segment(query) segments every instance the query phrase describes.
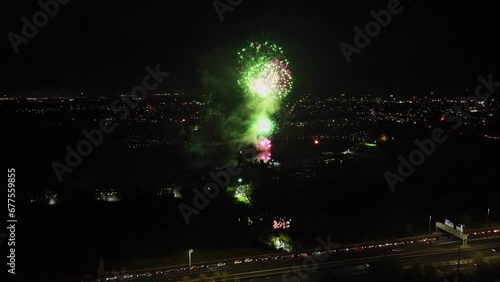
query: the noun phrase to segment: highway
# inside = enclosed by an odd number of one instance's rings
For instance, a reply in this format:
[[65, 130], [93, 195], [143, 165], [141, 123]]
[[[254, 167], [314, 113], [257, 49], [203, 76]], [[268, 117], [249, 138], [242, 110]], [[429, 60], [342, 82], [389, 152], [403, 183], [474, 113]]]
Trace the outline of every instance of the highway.
[[[417, 237], [405, 238], [382, 242], [373, 242], [343, 246], [332, 249], [319, 251], [307, 250], [292, 253], [264, 255], [258, 257], [240, 258], [194, 264], [191, 270], [187, 269], [187, 265], [150, 269], [135, 270], [113, 276], [101, 277], [98, 281], [114, 281], [175, 282], [180, 281], [185, 277], [192, 277], [194, 282], [201, 273], [211, 277], [217, 272], [226, 272], [228, 278], [238, 277], [242, 281], [267, 281], [319, 281], [322, 275], [333, 270], [336, 275], [345, 276], [366, 274], [373, 263], [391, 258], [396, 258], [406, 267], [425, 264], [432, 264], [456, 270], [460, 242], [457, 238], [439, 233], [425, 237], [421, 236]], [[473, 255], [479, 252], [486, 257], [500, 257], [500, 253], [491, 250], [500, 247], [500, 229], [482, 229], [470, 234], [468, 248], [461, 248], [461, 269], [471, 268]]]

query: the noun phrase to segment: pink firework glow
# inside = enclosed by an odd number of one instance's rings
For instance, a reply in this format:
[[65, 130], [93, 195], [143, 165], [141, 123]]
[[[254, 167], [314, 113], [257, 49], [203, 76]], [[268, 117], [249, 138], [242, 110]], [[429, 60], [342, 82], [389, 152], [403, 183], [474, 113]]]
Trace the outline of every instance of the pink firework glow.
[[269, 151], [262, 151], [264, 152], [260, 152], [257, 156], [257, 160], [259, 161], [263, 161], [265, 163], [269, 162], [271, 159], [271, 152]]
[[262, 138], [258, 141], [257, 146], [257, 150], [260, 151], [270, 151], [271, 149], [271, 141], [269, 139], [265, 138]]

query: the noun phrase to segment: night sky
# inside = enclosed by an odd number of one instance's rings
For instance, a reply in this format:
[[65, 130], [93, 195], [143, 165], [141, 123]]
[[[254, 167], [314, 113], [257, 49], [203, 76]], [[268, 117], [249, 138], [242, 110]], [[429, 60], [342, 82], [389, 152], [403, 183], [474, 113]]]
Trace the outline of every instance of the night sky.
[[373, 19], [369, 11], [387, 9], [387, 1], [333, 1], [326, 6], [324, 2], [286, 1], [256, 1], [244, 0], [230, 12], [224, 13], [224, 21], [220, 21], [211, 1], [105, 1], [71, 0], [68, 4], [60, 5], [58, 13], [27, 43], [19, 45], [19, 53], [15, 54], [7, 36], [10, 31], [20, 35], [24, 16], [31, 20], [34, 13], [42, 9], [35, 1], [21, 1], [9, 0], [1, 8], [2, 60], [0, 71], [0, 95], [50, 96], [63, 94], [114, 95], [125, 92], [141, 82], [146, 66], [160, 64], [162, 70], [172, 73], [156, 91], [188, 90], [197, 93], [207, 90], [202, 82], [202, 74], [209, 74], [225, 83], [235, 78], [225, 75], [226, 68], [232, 68], [234, 53], [249, 41], [268, 40], [283, 46], [290, 61], [295, 81], [294, 95], [309, 93], [326, 95], [344, 92], [352, 94], [401, 95], [425, 95], [431, 91], [444, 95], [463, 94], [464, 88], [475, 88], [477, 76], [491, 73], [500, 80], [499, 63], [498, 12], [493, 1], [446, 2], [401, 0], [402, 12], [392, 16], [391, 22], [358, 54], [353, 54], [351, 64], [347, 63], [338, 45], [343, 41], [354, 46], [354, 26], [364, 29], [365, 24]]

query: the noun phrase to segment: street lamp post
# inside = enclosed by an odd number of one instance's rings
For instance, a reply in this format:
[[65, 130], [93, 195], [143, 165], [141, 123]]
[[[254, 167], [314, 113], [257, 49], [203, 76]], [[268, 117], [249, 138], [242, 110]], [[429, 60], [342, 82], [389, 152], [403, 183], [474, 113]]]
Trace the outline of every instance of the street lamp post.
[[431, 233], [431, 227], [432, 215], [430, 215], [429, 217], [429, 221], [428, 232], [430, 236]]
[[461, 255], [461, 250], [463, 242], [463, 240], [460, 240], [460, 242], [458, 254], [458, 259], [457, 272], [457, 276], [456, 281], [458, 282], [460, 275], [460, 271]]
[[489, 225], [489, 220], [490, 212], [490, 208], [488, 208], [487, 213], [487, 223], [486, 221], [487, 226], [486, 227], [490, 226]]
[[191, 271], [191, 255], [193, 251], [193, 249], [190, 249], [188, 253], [189, 261], [189, 271]]

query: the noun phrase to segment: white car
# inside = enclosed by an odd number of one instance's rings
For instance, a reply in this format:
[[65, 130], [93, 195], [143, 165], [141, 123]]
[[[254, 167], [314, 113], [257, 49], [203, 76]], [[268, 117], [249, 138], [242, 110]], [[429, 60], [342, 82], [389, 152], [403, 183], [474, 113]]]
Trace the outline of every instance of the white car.
[[227, 264], [225, 263], [221, 262], [216, 265], [220, 267], [222, 266], [225, 266]]
[[234, 261], [234, 264], [240, 264], [243, 262], [241, 260], [238, 260]]
[[250, 258], [247, 258], [243, 261], [247, 262], [251, 262], [254, 260]]

